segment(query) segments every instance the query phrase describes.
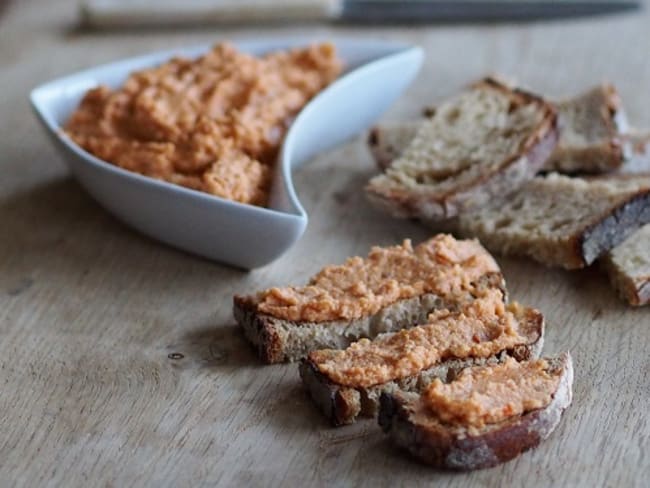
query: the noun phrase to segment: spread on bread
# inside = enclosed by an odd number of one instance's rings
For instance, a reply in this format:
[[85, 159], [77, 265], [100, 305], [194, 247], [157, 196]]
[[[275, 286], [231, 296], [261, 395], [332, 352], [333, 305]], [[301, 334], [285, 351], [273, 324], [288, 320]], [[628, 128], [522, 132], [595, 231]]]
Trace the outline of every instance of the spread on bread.
[[65, 126], [65, 131], [75, 143], [99, 158], [128, 170], [235, 201], [264, 206], [267, 202], [272, 166], [287, 128], [292, 119], [309, 100], [338, 76], [342, 68], [333, 44], [325, 43], [288, 51], [274, 52], [258, 58], [238, 51], [231, 44], [223, 43], [197, 59], [175, 58], [158, 66], [133, 73], [118, 90], [100, 86], [87, 92], [80, 104]]
[[439, 235], [413, 248], [410, 240], [405, 240], [402, 245], [386, 247], [374, 247], [366, 258], [356, 257], [349, 258], [344, 264], [326, 267], [313, 277], [306, 286], [274, 288], [261, 292], [257, 296], [257, 310], [286, 320], [317, 322], [342, 319], [354, 319], [371, 314], [397, 301], [431, 292], [443, 296], [454, 296], [472, 288], [475, 281], [487, 273], [499, 271], [496, 261], [474, 240], [459, 241], [448, 235]]
[[566, 353], [559, 356], [519, 362], [509, 359], [500, 364], [469, 367], [446, 384], [435, 379], [422, 394], [398, 391], [382, 393], [379, 422], [382, 428], [398, 446], [407, 450], [422, 462], [441, 468], [463, 471], [490, 467], [510, 460], [538, 445], [550, 435], [559, 424], [563, 413], [572, 401], [573, 366], [570, 354]]
[[442, 422], [480, 428], [488, 424], [494, 424], [514, 416], [523, 414], [532, 410], [546, 407], [551, 402], [552, 396], [557, 389], [561, 372], [549, 372], [548, 363], [543, 359], [521, 362], [508, 357], [504, 363], [492, 366], [469, 368], [462, 371], [455, 380], [449, 383], [444, 383], [436, 378], [422, 393], [424, 403], [431, 413], [435, 414]]
[[363, 339], [344, 350], [321, 350], [310, 353], [309, 360], [331, 381], [341, 385], [355, 387], [367, 387], [414, 375], [446, 359], [476, 357], [487, 358], [499, 352], [527, 342], [527, 338], [519, 331], [519, 321], [515, 312], [524, 308], [517, 304], [506, 305], [500, 292], [492, 290], [457, 312], [443, 310], [434, 312], [430, 315], [428, 323], [377, 338], [373, 341]]

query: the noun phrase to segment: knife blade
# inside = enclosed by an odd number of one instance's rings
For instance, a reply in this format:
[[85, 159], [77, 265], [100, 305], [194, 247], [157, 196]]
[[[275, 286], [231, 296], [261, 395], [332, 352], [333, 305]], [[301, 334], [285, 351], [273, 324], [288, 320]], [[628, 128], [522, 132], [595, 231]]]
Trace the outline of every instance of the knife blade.
[[89, 25], [99, 27], [114, 27], [136, 25], [246, 24], [276, 22], [321, 21], [325, 20], [355, 23], [421, 23], [425, 22], [526, 20], [543, 19], [612, 13], [640, 8], [640, 1], [624, 0], [295, 0], [186, 0], [182, 2], [175, 0], [83, 0], [81, 4], [82, 21]]
[[640, 8], [640, 1], [596, 0], [402, 0], [398, 1], [376, 0], [351, 0], [344, 3], [341, 18], [346, 21], [368, 23], [384, 22], [388, 20], [395, 22], [413, 22], [486, 21], [523, 20], [547, 19], [613, 13]]

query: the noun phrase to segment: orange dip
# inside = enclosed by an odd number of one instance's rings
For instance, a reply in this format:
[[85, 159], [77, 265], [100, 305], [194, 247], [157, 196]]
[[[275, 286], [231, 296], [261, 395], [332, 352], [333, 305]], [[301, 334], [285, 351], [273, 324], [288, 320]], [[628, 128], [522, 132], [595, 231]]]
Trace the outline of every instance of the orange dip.
[[508, 357], [504, 363], [497, 366], [469, 368], [462, 371], [455, 381], [445, 384], [437, 379], [426, 389], [422, 396], [425, 405], [441, 420], [445, 422], [480, 428], [487, 424], [493, 424], [530, 411], [548, 406], [559, 385], [561, 370], [550, 373], [548, 363], [543, 359], [521, 362]]
[[74, 142], [95, 156], [125, 169], [240, 202], [265, 206], [268, 196], [271, 168], [286, 130], [293, 118], [307, 102], [340, 74], [342, 67], [333, 45], [327, 43], [289, 51], [272, 53], [259, 58], [239, 52], [231, 44], [217, 44], [211, 51], [197, 59], [174, 58], [160, 66], [133, 73], [119, 90], [112, 90], [102, 85], [89, 91], [64, 128]]
[[273, 288], [259, 293], [256, 298], [258, 311], [284, 320], [317, 322], [342, 319], [351, 320], [370, 315], [397, 301], [431, 293], [447, 297], [454, 297], [468, 290], [474, 289], [476, 281], [487, 273], [500, 271], [495, 261], [476, 240], [457, 240], [449, 235], [439, 235], [413, 248], [409, 239], [401, 245], [383, 248], [373, 247], [367, 258], [351, 257], [342, 265], [325, 267], [309, 281], [308, 286]]
[[506, 305], [499, 290], [490, 290], [484, 295], [457, 312], [442, 310], [430, 314], [428, 324], [402, 330], [396, 333], [382, 336], [374, 340], [362, 339], [343, 350], [321, 350], [312, 352], [309, 357], [321, 373], [337, 384], [353, 387], [368, 387], [415, 375], [447, 359], [476, 357], [487, 358], [505, 349], [532, 341], [520, 332], [519, 316], [525, 309], [517, 304]]

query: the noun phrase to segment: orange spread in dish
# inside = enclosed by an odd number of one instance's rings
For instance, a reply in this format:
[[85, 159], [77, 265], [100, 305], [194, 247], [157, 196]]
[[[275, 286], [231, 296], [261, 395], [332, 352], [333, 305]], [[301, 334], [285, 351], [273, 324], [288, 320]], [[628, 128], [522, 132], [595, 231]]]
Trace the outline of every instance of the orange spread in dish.
[[175, 58], [159, 66], [132, 73], [120, 89], [114, 90], [102, 85], [89, 91], [64, 128], [74, 142], [95, 156], [125, 169], [240, 202], [265, 206], [268, 196], [271, 169], [286, 131], [293, 118], [310, 99], [330, 83], [341, 73], [342, 67], [332, 44], [326, 43], [299, 49], [272, 53], [258, 58], [238, 51], [228, 43], [222, 43], [197, 59]]
[[383, 248], [373, 247], [367, 258], [351, 257], [342, 265], [325, 267], [311, 279], [308, 286], [273, 288], [259, 293], [256, 298], [258, 311], [284, 320], [317, 322], [342, 319], [351, 320], [373, 314], [396, 301], [431, 293], [450, 298], [474, 288], [476, 280], [491, 272], [499, 272], [498, 264], [476, 240], [457, 240], [449, 235], [439, 235], [413, 248], [409, 239], [401, 245]]
[[437, 379], [422, 393], [423, 402], [438, 418], [444, 422], [479, 428], [487, 424], [493, 424], [530, 411], [548, 406], [559, 384], [561, 371], [549, 372], [549, 365], [544, 359], [520, 362], [508, 357], [505, 362], [496, 366], [468, 368], [462, 371], [454, 382], [446, 384]]
[[368, 387], [415, 375], [447, 359], [476, 357], [487, 358], [503, 350], [532, 341], [521, 332], [526, 329], [521, 316], [527, 317], [527, 309], [515, 303], [506, 305], [499, 290], [490, 290], [457, 312], [442, 310], [430, 314], [428, 324], [402, 330], [396, 333], [380, 336], [374, 340], [362, 339], [343, 350], [321, 350], [312, 352], [309, 357], [321, 373], [337, 384], [353, 387]]

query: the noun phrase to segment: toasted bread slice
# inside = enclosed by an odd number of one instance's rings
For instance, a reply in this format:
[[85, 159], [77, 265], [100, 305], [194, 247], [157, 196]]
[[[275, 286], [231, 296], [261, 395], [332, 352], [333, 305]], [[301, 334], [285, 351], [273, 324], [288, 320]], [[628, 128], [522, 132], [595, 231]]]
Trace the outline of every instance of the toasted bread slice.
[[515, 304], [505, 305], [499, 292], [493, 290], [457, 311], [437, 311], [430, 315], [428, 323], [394, 333], [381, 335], [372, 341], [362, 340], [342, 351], [322, 350], [312, 352], [300, 365], [300, 374], [304, 384], [316, 404], [328, 419], [336, 426], [353, 423], [359, 415], [369, 417], [377, 415], [380, 393], [398, 390], [419, 391], [436, 378], [445, 379], [467, 366], [499, 362], [510, 354], [520, 360], [536, 357], [540, 353], [543, 343], [544, 319], [539, 311]]
[[[464, 471], [491, 467], [510, 460], [527, 450], [535, 447], [549, 436], [559, 424], [563, 412], [570, 405], [572, 398], [573, 366], [569, 352], [558, 357], [522, 363], [511, 362], [465, 369], [450, 385], [431, 384], [423, 394], [398, 392], [382, 394], [379, 423], [396, 445], [407, 450], [422, 462], [439, 468]], [[500, 415], [504, 412], [514, 412], [507, 415]], [[490, 402], [491, 409], [483, 402]], [[538, 391], [527, 383], [537, 386]]]
[[613, 286], [618, 291], [619, 295], [631, 305], [640, 306], [650, 304], [650, 224], [643, 227], [631, 235], [624, 241], [606, 254], [602, 261], [608, 273]]
[[366, 189], [370, 200], [397, 217], [436, 219], [445, 219], [467, 210], [483, 205], [495, 196], [510, 192], [534, 176], [541, 168], [555, 147], [558, 137], [556, 112], [551, 105], [535, 95], [507, 86], [493, 78], [486, 78], [455, 98], [441, 105], [432, 117], [421, 124], [416, 135], [399, 157], [390, 164], [385, 173], [372, 179]]
[[[557, 102], [556, 106], [558, 117], [559, 141], [551, 156], [544, 165], [544, 170], [565, 173], [598, 173], [611, 171], [620, 168], [626, 158], [624, 154], [625, 149], [637, 160], [640, 155], [639, 144], [644, 143], [643, 155], [647, 154], [644, 146], [650, 139], [646, 133], [633, 133], [627, 136], [627, 123], [618, 94], [612, 85], [601, 84], [573, 98]], [[371, 129], [368, 139], [368, 145], [378, 167], [383, 171], [404, 152], [417, 133], [424, 121], [411, 121], [378, 125]], [[635, 147], [629, 144], [636, 142]]]
[[490, 254], [476, 240], [456, 240], [452, 236], [440, 234], [413, 248], [408, 240], [400, 246], [373, 248], [367, 258], [354, 257], [347, 260], [343, 265], [326, 267], [313, 277], [307, 286], [297, 287], [272, 288], [250, 296], [234, 296], [234, 315], [249, 340], [257, 349], [262, 360], [268, 363], [299, 360], [313, 350], [325, 348], [341, 349], [361, 338], [372, 338], [382, 333], [394, 331], [424, 322], [431, 311], [443, 308], [454, 309], [470, 301], [487, 290], [495, 289], [505, 295], [505, 282], [498, 266]]
[[576, 97], [556, 102], [560, 138], [557, 147], [545, 165], [545, 170], [566, 173], [601, 173], [618, 169], [624, 162], [621, 134], [627, 131], [626, 117], [621, 105], [620, 97], [613, 85], [605, 83], [595, 87]]
[[546, 265], [575, 269], [587, 266], [619, 244], [628, 236], [645, 224], [650, 223], [650, 176], [642, 175], [626, 176], [622, 175], [588, 179], [567, 177], [553, 173], [543, 177], [539, 176], [527, 183], [505, 201], [497, 202], [480, 210], [460, 215], [457, 223], [460, 234], [479, 238], [490, 251], [507, 255], [527, 256]]

